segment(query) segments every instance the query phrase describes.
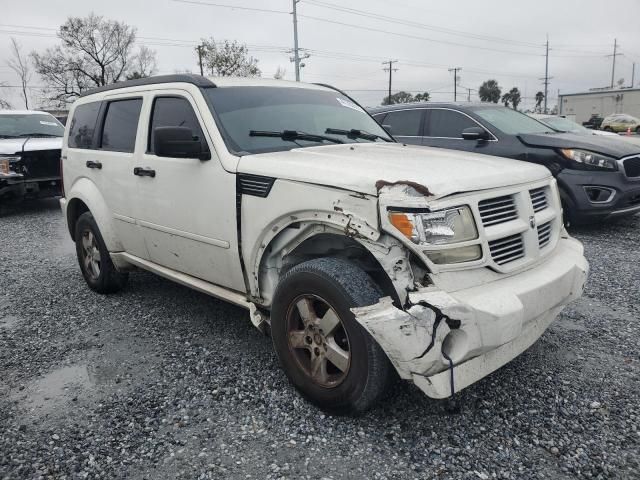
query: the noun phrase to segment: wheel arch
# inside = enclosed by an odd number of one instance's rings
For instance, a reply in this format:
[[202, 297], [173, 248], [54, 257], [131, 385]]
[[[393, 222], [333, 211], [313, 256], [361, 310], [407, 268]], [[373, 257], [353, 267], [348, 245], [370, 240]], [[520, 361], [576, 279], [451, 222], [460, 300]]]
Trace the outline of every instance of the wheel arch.
[[122, 245], [117, 236], [114, 226], [113, 216], [103, 196], [96, 185], [87, 178], [82, 178], [76, 181], [66, 196], [67, 200], [66, 217], [67, 224], [71, 237], [75, 240], [75, 225], [80, 215], [88, 211], [92, 214], [97, 224], [106, 246], [110, 252], [123, 250]]

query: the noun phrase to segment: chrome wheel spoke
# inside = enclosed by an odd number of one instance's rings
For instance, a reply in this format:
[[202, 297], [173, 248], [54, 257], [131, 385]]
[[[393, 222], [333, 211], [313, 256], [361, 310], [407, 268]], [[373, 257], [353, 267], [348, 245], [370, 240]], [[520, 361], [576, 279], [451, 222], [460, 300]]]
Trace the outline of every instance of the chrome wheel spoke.
[[337, 345], [333, 339], [330, 339], [327, 343], [326, 359], [342, 372], [344, 372], [348, 369], [349, 363], [349, 352], [342, 349]]
[[90, 252], [91, 247], [92, 245], [90, 240], [89, 237], [90, 232], [85, 232], [82, 237], [82, 244], [83, 248], [86, 253]]
[[94, 261], [98, 262], [98, 264], [101, 260], [101, 258], [100, 251], [96, 248], [95, 250], [94, 248], [93, 257]]
[[317, 319], [312, 300], [309, 298], [302, 298], [296, 303], [296, 307], [303, 322], [305, 326], [314, 323]]
[[325, 314], [322, 318], [318, 320], [317, 325], [324, 335], [327, 336], [331, 334], [340, 323], [340, 319], [332, 308], [329, 308]]
[[306, 349], [310, 348], [306, 340], [307, 335], [305, 331], [290, 331], [289, 334], [289, 341], [291, 346], [295, 349], [306, 348]]
[[328, 379], [326, 359], [320, 356], [313, 356], [311, 360], [311, 375], [317, 382], [322, 383], [327, 383]]

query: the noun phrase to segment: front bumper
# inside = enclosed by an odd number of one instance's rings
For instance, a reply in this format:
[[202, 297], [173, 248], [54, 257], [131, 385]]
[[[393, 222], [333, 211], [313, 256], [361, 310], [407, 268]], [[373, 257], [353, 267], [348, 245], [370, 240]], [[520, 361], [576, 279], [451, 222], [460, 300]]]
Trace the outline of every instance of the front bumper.
[[[574, 223], [592, 223], [616, 217], [630, 215], [640, 212], [640, 178], [628, 178], [622, 171], [610, 172], [604, 172], [583, 171], [566, 169], [558, 174], [557, 180], [561, 188], [561, 195], [570, 210], [571, 217]], [[600, 203], [594, 203], [589, 200], [585, 190], [585, 186], [605, 187], [614, 190], [615, 194], [611, 201]]]
[[[384, 297], [378, 304], [353, 309], [356, 319], [377, 341], [388, 356], [402, 378], [413, 381], [424, 393], [433, 398], [444, 398], [451, 395], [451, 375], [453, 371], [455, 391], [462, 390], [507, 363], [532, 345], [542, 334], [566, 304], [581, 296], [588, 272], [588, 264], [583, 255], [582, 245], [574, 239], [564, 238], [559, 241], [555, 251], [543, 263], [517, 274], [479, 286], [447, 293], [433, 286], [409, 293], [409, 307], [402, 310], [394, 306], [390, 298]], [[446, 355], [452, 360], [454, 366], [451, 372]]]
[[62, 182], [60, 177], [25, 178], [23, 175], [16, 174], [14, 175], [0, 175], [0, 197], [10, 196], [20, 199], [26, 197], [32, 197], [37, 198], [59, 196], [61, 193]]

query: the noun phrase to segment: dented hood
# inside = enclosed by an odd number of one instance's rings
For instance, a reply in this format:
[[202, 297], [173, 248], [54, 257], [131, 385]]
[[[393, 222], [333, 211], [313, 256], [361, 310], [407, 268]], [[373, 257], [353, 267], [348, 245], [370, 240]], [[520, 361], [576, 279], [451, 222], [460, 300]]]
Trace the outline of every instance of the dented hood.
[[435, 198], [457, 193], [494, 188], [535, 181], [551, 176], [545, 167], [515, 160], [431, 147], [407, 146], [397, 143], [363, 143], [300, 148], [287, 151], [243, 156], [239, 161], [238, 172], [331, 186], [377, 196], [379, 186], [386, 183], [409, 182], [425, 186]]

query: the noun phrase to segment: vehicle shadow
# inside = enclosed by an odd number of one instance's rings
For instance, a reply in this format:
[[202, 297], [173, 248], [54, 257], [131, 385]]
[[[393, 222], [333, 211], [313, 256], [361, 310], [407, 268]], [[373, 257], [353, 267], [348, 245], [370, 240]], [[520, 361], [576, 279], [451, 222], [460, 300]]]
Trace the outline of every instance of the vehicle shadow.
[[6, 202], [0, 201], [0, 218], [20, 215], [33, 212], [42, 212], [60, 210], [59, 197], [54, 198], [32, 199], [28, 199], [18, 202]]

